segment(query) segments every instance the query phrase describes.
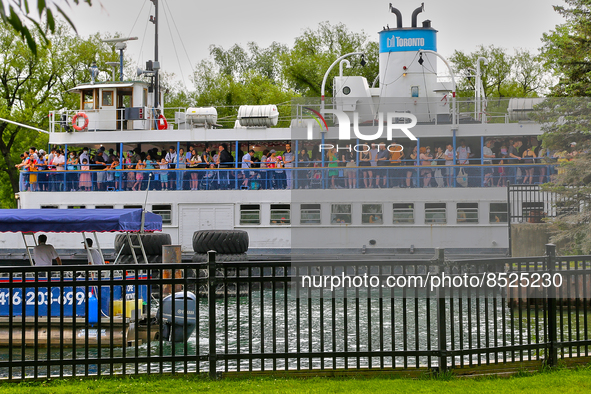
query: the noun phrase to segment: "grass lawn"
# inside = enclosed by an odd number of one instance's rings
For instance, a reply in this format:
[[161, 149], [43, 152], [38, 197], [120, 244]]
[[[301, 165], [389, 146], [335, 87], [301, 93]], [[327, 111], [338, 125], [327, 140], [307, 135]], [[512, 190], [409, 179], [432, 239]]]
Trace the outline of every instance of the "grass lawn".
[[265, 378], [212, 381], [197, 376], [159, 377], [161, 376], [118, 379], [80, 380], [54, 380], [47, 382], [6, 383], [0, 385], [0, 393], [82, 393], [86, 392], [99, 393], [166, 393], [185, 394], [197, 392], [218, 393], [236, 392], [241, 394], [252, 393], [373, 393], [390, 392], [413, 393], [490, 393], [495, 392], [512, 393], [516, 392], [527, 393], [584, 393], [591, 392], [591, 366], [574, 370], [559, 369], [555, 371], [504, 378], [459, 379], [455, 378], [439, 379], [354, 379], [318, 378], [309, 379]]

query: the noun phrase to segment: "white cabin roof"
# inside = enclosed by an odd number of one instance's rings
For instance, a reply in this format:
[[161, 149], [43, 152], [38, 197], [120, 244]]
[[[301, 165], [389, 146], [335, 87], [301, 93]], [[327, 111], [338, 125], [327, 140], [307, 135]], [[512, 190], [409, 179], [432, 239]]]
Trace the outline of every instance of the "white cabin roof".
[[134, 81], [130, 82], [118, 82], [100, 83], [79, 85], [67, 91], [72, 92], [79, 91], [87, 89], [106, 88], [116, 88], [133, 87], [134, 85], [141, 84], [147, 86], [148, 83], [140, 81]]

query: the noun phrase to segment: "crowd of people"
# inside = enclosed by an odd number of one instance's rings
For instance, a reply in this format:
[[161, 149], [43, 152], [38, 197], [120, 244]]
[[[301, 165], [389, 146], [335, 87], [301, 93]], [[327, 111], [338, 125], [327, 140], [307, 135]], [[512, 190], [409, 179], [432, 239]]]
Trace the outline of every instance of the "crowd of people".
[[43, 150], [32, 147], [21, 155], [21, 162], [15, 166], [23, 171], [21, 185], [22, 191], [92, 191], [125, 190], [129, 191], [154, 190], [274, 189], [315, 188], [456, 187], [478, 186], [491, 187], [505, 187], [507, 182], [528, 184], [545, 183], [553, 173], [553, 167], [539, 164], [553, 164], [568, 160], [577, 155], [576, 144], [562, 151], [552, 153], [542, 147], [534, 138], [493, 138], [486, 140], [477, 157], [465, 140], [460, 140], [455, 150], [451, 144], [432, 146], [412, 146], [393, 148], [395, 143], [373, 143], [365, 149], [351, 149], [350, 145], [321, 150], [316, 145], [312, 150], [305, 147], [294, 153], [289, 142], [282, 151], [267, 149], [257, 152], [251, 148], [232, 152], [225, 143], [214, 146], [207, 146], [199, 153], [195, 145], [189, 145], [187, 151], [170, 146], [168, 150], [149, 149], [146, 153], [137, 148], [122, 154], [102, 147], [93, 152], [85, 147], [80, 151], [68, 150], [66, 158], [63, 150], [53, 148], [48, 154]]

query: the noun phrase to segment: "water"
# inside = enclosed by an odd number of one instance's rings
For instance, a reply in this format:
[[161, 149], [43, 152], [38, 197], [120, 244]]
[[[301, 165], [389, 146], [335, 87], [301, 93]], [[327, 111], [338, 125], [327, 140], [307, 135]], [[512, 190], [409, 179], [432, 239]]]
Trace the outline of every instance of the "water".
[[[216, 367], [217, 371], [240, 370], [272, 370], [324, 368], [399, 367], [437, 366], [438, 359], [435, 355], [391, 354], [397, 352], [431, 351], [438, 348], [437, 311], [438, 300], [423, 298], [369, 298], [361, 293], [358, 298], [312, 299], [290, 297], [288, 289], [251, 291], [251, 296], [216, 298], [216, 353], [229, 355], [226, 360], [218, 361]], [[70, 349], [37, 349], [27, 348], [22, 355], [20, 349], [12, 349], [12, 361], [43, 359], [44, 365], [36, 367], [8, 364], [10, 349], [0, 349], [0, 376], [17, 378], [40, 376], [103, 375], [144, 373], [205, 372], [210, 367], [206, 357], [209, 353], [209, 321], [207, 300], [200, 298], [198, 306], [198, 328], [185, 345], [157, 341], [129, 348], [77, 349], [75, 353]], [[454, 357], [455, 364], [527, 359], [543, 356], [543, 351], [497, 352], [476, 350], [492, 347], [544, 342], [544, 313], [542, 309], [526, 311], [511, 311], [502, 298], [474, 298], [446, 302], [446, 346], [448, 350], [474, 349], [474, 354]], [[591, 315], [567, 311], [559, 321], [559, 332], [565, 339], [588, 338]], [[342, 354], [333, 357], [333, 352], [384, 352], [373, 357], [366, 355], [346, 357]], [[259, 354], [257, 359], [239, 359], [239, 354]], [[135, 362], [122, 362], [135, 356], [143, 358]], [[60, 372], [59, 359], [63, 359], [63, 367]]]

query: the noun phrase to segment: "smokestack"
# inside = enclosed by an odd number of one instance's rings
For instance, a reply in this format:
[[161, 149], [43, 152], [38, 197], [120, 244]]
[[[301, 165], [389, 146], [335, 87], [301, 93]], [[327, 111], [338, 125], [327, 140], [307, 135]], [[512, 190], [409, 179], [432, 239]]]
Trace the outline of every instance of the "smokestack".
[[421, 6], [417, 8], [413, 11], [412, 18], [412, 27], [415, 28], [417, 27], [417, 18], [420, 13], [424, 11], [424, 3], [421, 3]]
[[390, 11], [396, 15], [397, 17], [397, 28], [402, 28], [402, 15], [400, 11], [392, 6], [392, 3], [390, 3], [389, 8], [390, 6]]

